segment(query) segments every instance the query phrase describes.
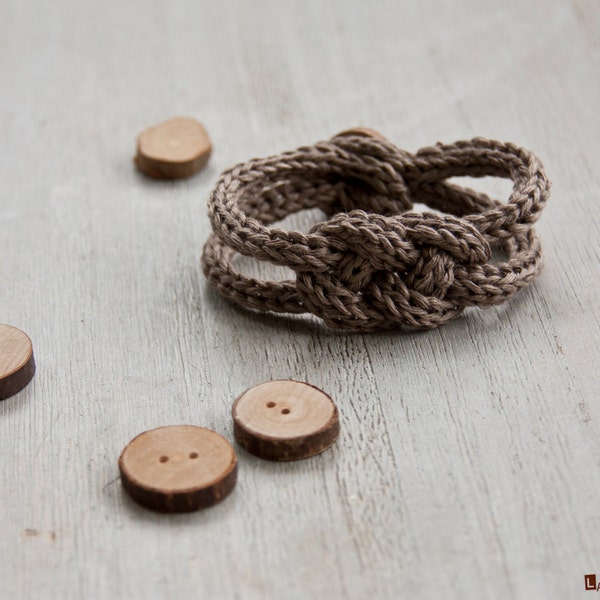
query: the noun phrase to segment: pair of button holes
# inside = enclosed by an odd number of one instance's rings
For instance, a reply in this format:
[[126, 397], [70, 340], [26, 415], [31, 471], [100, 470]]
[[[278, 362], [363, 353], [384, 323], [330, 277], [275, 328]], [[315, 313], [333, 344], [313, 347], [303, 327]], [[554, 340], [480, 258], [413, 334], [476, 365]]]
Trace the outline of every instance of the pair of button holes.
[[[271, 401], [266, 403], [267, 408], [274, 408], [276, 405], [276, 403]], [[281, 411], [281, 413], [286, 415], [290, 413], [291, 412], [289, 408], [283, 408]]]
[[[159, 458], [159, 462], [164, 463], [168, 462], [169, 458], [169, 457], [164, 455]], [[195, 459], [199, 456], [197, 452], [192, 452], [188, 455], [190, 459]]]

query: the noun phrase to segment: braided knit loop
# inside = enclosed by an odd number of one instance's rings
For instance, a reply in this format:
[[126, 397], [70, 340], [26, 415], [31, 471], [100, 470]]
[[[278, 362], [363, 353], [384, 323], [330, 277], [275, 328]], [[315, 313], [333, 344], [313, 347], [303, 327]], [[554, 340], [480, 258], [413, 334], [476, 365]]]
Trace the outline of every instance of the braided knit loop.
[[[540, 161], [534, 155], [514, 145], [480, 138], [427, 148], [410, 155], [379, 135], [356, 129], [320, 143], [283, 154], [236, 165], [222, 174], [209, 199], [209, 216], [214, 230], [204, 248], [202, 263], [207, 280], [227, 298], [246, 307], [262, 311], [297, 313], [310, 312], [324, 320], [328, 326], [354, 331], [372, 331], [395, 328], [426, 329], [436, 327], [458, 316], [469, 305], [485, 308], [504, 301], [530, 282], [541, 270], [541, 248], [533, 227], [549, 195], [549, 184]], [[447, 181], [450, 177], [489, 175], [510, 178], [514, 184], [507, 204]], [[292, 269], [296, 280], [266, 281], [244, 275], [233, 266], [236, 252]], [[319, 207], [328, 218], [305, 233], [274, 228], [274, 223], [297, 211]], [[422, 203], [438, 212], [412, 213], [414, 203]], [[505, 253], [506, 261], [493, 262], [492, 249]]]

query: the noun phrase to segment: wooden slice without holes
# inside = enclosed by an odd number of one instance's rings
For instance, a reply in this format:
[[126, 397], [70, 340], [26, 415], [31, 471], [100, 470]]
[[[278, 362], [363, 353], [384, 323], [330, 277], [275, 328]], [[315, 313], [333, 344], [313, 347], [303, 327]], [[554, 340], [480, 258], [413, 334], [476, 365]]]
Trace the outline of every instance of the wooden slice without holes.
[[339, 133], [334, 137], [353, 135], [359, 135], [367, 137], [371, 137], [383, 141], [387, 141], [387, 138], [377, 131], [368, 127], [358, 126], [359, 127], [350, 128]]
[[311, 385], [291, 380], [277, 380], [263, 383], [251, 388], [238, 397], [233, 406], [234, 433], [236, 441], [249, 452], [262, 458], [275, 461], [289, 461], [307, 458], [325, 450], [333, 444], [339, 435], [338, 411], [332, 400], [326, 393]]
[[211, 430], [194, 426], [182, 425], [161, 427], [141, 433], [125, 447], [119, 459], [119, 468], [124, 488], [135, 501], [150, 509], [161, 512], [191, 512], [214, 505], [227, 496], [234, 488], [237, 476], [237, 459], [234, 449], [225, 438]]
[[174, 179], [188, 177], [195, 174], [203, 168], [207, 162], [211, 153], [212, 147], [208, 134], [202, 125], [194, 119], [186, 117], [177, 117], [150, 128], [141, 133], [138, 140], [135, 162], [140, 171], [151, 177], [159, 179]]
[[35, 372], [35, 364], [32, 343], [29, 337], [21, 330], [7, 324], [0, 324], [0, 400], [5, 400], [22, 390], [31, 380]]

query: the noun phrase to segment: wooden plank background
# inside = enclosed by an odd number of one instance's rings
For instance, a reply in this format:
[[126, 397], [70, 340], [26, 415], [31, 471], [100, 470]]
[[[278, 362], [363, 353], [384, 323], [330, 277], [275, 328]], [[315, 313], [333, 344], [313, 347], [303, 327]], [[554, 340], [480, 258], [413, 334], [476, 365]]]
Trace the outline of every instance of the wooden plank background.
[[[4, 0], [0, 28], [0, 321], [22, 327], [33, 339], [39, 372], [27, 390], [0, 404], [0, 597], [25, 599], [166, 598], [283, 599], [326, 598], [567, 599], [584, 594], [583, 574], [600, 572], [599, 239], [600, 3], [596, 0], [366, 2], [233, 0], [220, 2]], [[539, 225], [547, 263], [541, 278], [506, 307], [472, 312], [443, 328], [426, 334], [347, 335], [329, 332], [310, 321], [257, 317], [230, 306], [205, 287], [198, 261], [209, 230], [205, 200], [219, 172], [235, 162], [317, 141], [358, 123], [376, 128], [406, 149], [480, 135], [519, 143], [540, 155], [553, 182], [553, 195]], [[243, 389], [269, 378], [309, 380], [332, 394], [340, 407], [342, 434], [335, 449], [297, 464], [270, 464], [239, 451], [240, 475], [235, 493], [219, 506], [194, 515], [160, 516], [135, 506], [122, 492], [116, 458], [130, 438], [150, 427], [179, 423], [205, 425], [232, 439], [231, 403]], [[139, 130], [181, 113], [204, 121], [216, 146], [208, 169], [194, 179], [175, 183], [150, 181], [135, 172], [131, 159]], [[474, 184], [506, 198], [510, 185], [486, 180]], [[312, 216], [302, 216], [290, 225], [307, 228]], [[273, 277], [279, 270], [262, 266], [260, 272]]]

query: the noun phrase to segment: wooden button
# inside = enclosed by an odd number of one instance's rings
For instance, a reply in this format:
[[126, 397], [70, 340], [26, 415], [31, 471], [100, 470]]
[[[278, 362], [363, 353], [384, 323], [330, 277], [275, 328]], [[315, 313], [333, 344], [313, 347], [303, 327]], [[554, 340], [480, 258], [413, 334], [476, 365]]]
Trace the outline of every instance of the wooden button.
[[233, 406], [234, 433], [236, 441], [249, 452], [262, 458], [275, 461], [291, 461], [310, 457], [323, 451], [331, 446], [339, 435], [338, 411], [330, 396], [312, 385], [290, 380], [277, 380], [263, 383], [251, 388], [238, 397]]
[[21, 330], [7, 324], [0, 324], [0, 400], [6, 399], [22, 390], [31, 380], [35, 372], [35, 366], [32, 343], [29, 337]]
[[212, 148], [210, 140], [206, 131], [200, 123], [194, 119], [186, 117], [177, 117], [143, 131], [138, 138], [137, 151], [135, 162], [138, 168], [148, 176], [159, 179], [174, 179], [188, 177], [200, 171], [208, 161]]
[[335, 135], [335, 137], [354, 135], [358, 135], [366, 137], [370, 137], [382, 141], [388, 141], [388, 139], [376, 130], [366, 127], [359, 126], [349, 129], [343, 131]]
[[201, 427], [183, 425], [161, 427], [141, 433], [125, 447], [119, 459], [119, 468], [123, 485], [131, 497], [141, 505], [160, 512], [191, 512], [214, 505], [227, 496], [234, 488], [237, 476], [237, 459], [233, 448], [227, 440], [215, 432]]

